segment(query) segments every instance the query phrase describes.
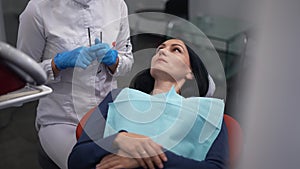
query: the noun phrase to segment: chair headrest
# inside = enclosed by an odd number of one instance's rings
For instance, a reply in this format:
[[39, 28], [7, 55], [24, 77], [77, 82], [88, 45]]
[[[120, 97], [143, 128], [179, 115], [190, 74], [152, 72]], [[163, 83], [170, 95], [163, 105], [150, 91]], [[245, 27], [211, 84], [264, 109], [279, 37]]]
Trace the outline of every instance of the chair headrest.
[[131, 81], [131, 82], [129, 86], [131, 88], [136, 89], [143, 92], [150, 94], [152, 91], [154, 87], [154, 79], [151, 75], [150, 72], [150, 68], [143, 70], [136, 75], [134, 77]]
[[0, 67], [1, 65], [0, 73], [0, 77], [2, 80], [5, 79], [6, 83], [1, 83], [1, 88], [0, 86], [1, 91], [0, 95], [3, 94], [16, 90], [25, 86], [26, 83], [28, 83], [36, 85], [41, 85], [45, 83], [47, 79], [47, 77], [46, 73], [43, 69], [37, 62], [27, 55], [26, 54], [4, 42], [0, 42]]

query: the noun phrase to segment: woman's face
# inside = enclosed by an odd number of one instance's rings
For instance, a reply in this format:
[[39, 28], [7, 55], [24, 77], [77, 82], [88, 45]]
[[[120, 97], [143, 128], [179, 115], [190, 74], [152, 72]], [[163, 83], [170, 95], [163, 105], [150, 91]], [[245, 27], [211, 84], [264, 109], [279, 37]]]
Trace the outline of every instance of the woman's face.
[[190, 61], [188, 51], [185, 45], [181, 40], [176, 39], [172, 39], [166, 41], [159, 46], [158, 47], [156, 51], [156, 53], [153, 57], [151, 63], [151, 74], [156, 80], [159, 79], [167, 80], [166, 78], [177, 81], [188, 78], [191, 73], [190, 65]]

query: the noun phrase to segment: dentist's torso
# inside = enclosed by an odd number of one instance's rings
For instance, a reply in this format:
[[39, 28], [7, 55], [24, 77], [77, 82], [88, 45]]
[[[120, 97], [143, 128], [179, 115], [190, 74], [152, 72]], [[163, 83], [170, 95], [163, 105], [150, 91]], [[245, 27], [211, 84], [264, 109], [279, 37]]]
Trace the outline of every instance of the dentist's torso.
[[[102, 32], [102, 41], [109, 44], [112, 48], [112, 43], [116, 41], [119, 33], [121, 24], [120, 19], [122, 16], [121, 10], [122, 6], [121, 0], [45, 0], [40, 1], [40, 12], [46, 40], [45, 46], [41, 60], [53, 58], [59, 52], [72, 50], [78, 47], [89, 45], [89, 40], [88, 27], [90, 30], [90, 34], [92, 45], [95, 38], [100, 38], [100, 32]], [[60, 123], [67, 123], [76, 125], [85, 112], [99, 104], [110, 90], [117, 87], [116, 81], [112, 76], [104, 65], [94, 61], [88, 68], [84, 70], [80, 68], [71, 68], [61, 71], [58, 77], [59, 82], [48, 84], [54, 91], [49, 96], [41, 99], [38, 106], [37, 121], [38, 126]]]

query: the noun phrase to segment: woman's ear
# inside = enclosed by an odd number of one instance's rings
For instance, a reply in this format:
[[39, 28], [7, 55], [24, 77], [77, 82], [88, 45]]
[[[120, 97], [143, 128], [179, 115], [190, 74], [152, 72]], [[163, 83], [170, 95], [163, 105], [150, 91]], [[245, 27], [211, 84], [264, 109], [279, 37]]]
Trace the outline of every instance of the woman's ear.
[[186, 79], [191, 80], [195, 79], [194, 78], [194, 76], [192, 72], [190, 72], [186, 74]]

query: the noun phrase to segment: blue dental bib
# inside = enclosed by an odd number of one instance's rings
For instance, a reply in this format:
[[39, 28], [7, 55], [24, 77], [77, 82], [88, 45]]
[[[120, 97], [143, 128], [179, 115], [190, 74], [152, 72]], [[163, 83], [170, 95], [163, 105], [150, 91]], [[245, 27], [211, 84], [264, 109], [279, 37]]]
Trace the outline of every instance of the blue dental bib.
[[132, 89], [126, 88], [121, 91], [113, 103], [110, 103], [108, 113], [107, 120], [104, 133], [104, 137], [114, 134], [121, 130], [125, 130], [129, 132], [144, 135], [149, 137], [157, 143], [161, 145], [166, 149], [184, 157], [200, 161], [204, 160], [212, 144], [220, 132], [223, 118], [224, 104], [223, 100], [213, 98], [199, 97], [195, 97], [185, 98], [179, 95], [175, 91], [173, 86], [169, 92], [155, 95], [151, 95]]

